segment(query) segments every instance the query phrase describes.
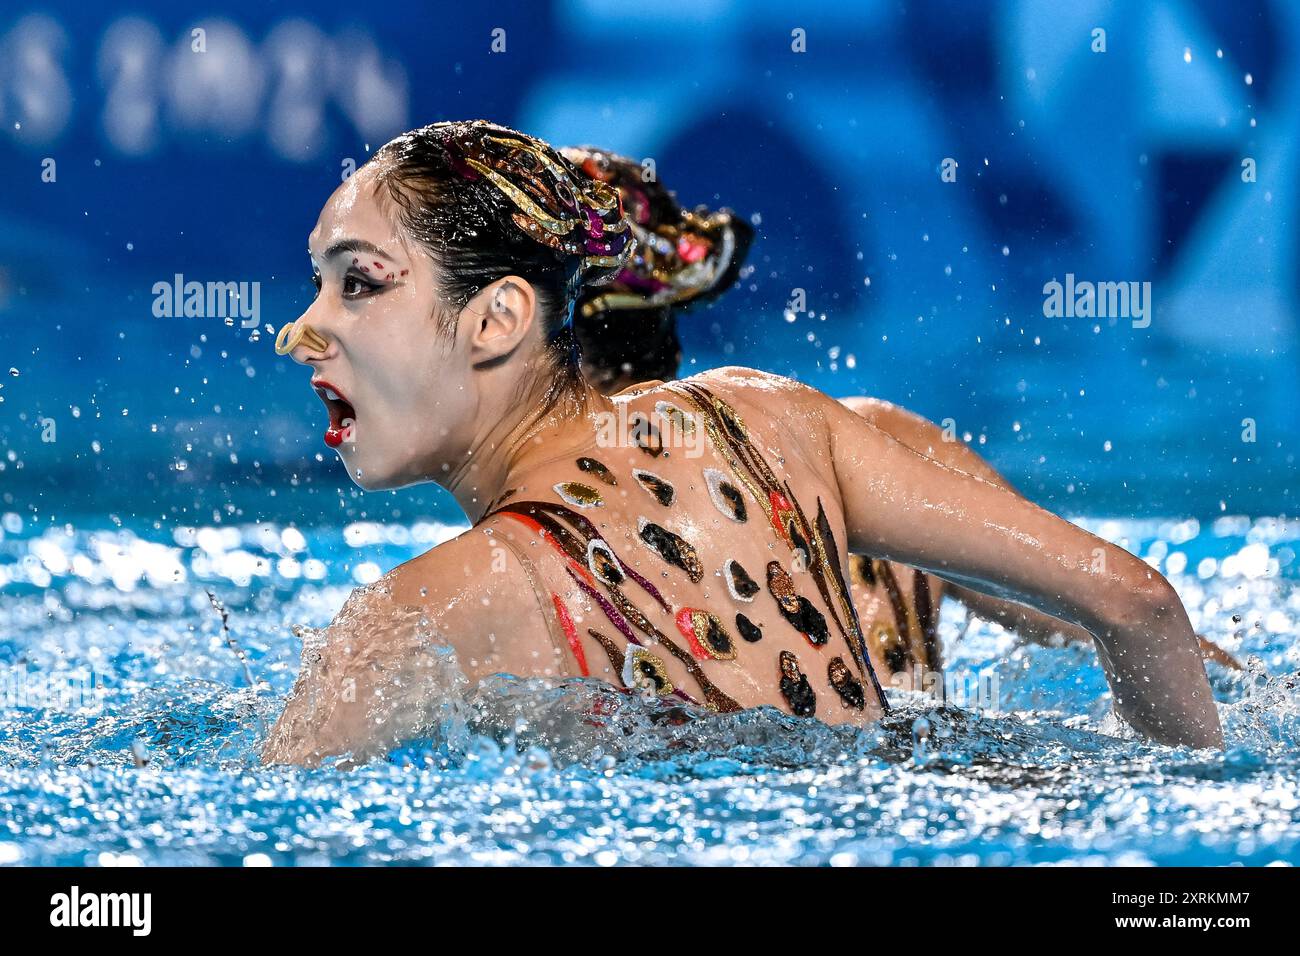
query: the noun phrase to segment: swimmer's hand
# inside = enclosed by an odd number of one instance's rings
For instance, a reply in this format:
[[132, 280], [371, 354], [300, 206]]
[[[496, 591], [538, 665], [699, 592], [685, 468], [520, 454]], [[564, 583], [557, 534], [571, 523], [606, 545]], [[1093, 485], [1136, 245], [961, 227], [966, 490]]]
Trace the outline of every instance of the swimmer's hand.
[[1120, 716], [1141, 733], [1163, 744], [1221, 748], [1222, 732], [1195, 634], [1176, 592], [1163, 576], [1133, 555], [1036, 506], [1012, 490], [913, 450], [822, 393], [791, 381], [746, 370], [720, 370], [710, 374], [727, 397], [760, 407], [781, 403], [783, 424], [810, 455], [825, 457], [840, 489], [850, 550], [922, 568], [966, 587], [1029, 605], [1087, 630], [1094, 637]]

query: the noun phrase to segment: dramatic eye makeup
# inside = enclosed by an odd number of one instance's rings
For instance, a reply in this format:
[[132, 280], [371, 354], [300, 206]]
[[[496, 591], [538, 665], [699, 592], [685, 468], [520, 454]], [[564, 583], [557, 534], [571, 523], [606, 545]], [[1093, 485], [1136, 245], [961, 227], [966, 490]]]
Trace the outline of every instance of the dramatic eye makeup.
[[408, 269], [398, 269], [392, 262], [363, 255], [352, 256], [351, 266], [367, 276], [376, 280], [393, 281], [399, 277], [404, 277], [409, 273]]
[[[343, 276], [341, 282], [342, 298], [354, 300], [364, 297], [387, 288], [382, 284], [374, 281], [362, 273], [353, 266]], [[322, 292], [324, 283], [322, 276], [319, 270], [313, 270], [312, 281], [317, 297]]]
[[384, 286], [356, 272], [355, 266], [344, 275], [342, 282], [342, 291], [344, 299], [352, 299], [361, 298], [385, 288]]
[[[392, 258], [380, 248], [364, 240], [353, 240], [338, 241], [324, 253], [323, 259], [328, 262], [340, 256], [348, 256], [349, 260], [342, 281], [342, 294], [345, 299], [359, 299], [375, 293], [385, 291], [392, 284], [399, 284], [410, 272], [409, 268], [399, 268]], [[319, 270], [314, 268], [312, 280], [318, 294], [322, 290], [323, 281]]]

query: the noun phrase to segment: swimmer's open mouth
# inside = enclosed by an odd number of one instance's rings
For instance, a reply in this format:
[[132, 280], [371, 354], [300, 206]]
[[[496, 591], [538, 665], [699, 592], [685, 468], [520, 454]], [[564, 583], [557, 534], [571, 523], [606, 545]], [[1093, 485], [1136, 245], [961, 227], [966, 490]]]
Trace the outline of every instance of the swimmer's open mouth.
[[356, 422], [356, 412], [353, 406], [333, 384], [321, 379], [312, 380], [313, 388], [327, 408], [330, 416], [330, 424], [324, 434], [324, 441], [330, 448], [336, 448], [345, 442], [355, 442]]

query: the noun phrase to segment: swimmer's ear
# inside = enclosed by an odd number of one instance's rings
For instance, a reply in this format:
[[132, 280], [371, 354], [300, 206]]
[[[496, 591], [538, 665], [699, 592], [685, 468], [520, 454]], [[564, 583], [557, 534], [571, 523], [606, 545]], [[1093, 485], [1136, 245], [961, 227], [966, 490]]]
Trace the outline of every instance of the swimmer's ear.
[[532, 326], [537, 305], [536, 293], [531, 284], [517, 276], [507, 276], [486, 286], [466, 304], [462, 320], [469, 323], [469, 340], [472, 360], [476, 362], [492, 361], [511, 353], [525, 337]]

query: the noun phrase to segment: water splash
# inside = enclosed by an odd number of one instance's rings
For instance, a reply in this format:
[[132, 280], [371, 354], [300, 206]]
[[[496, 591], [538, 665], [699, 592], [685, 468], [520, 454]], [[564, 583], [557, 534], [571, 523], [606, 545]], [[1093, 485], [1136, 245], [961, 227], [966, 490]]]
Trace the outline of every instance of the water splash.
[[[834, 727], [767, 708], [726, 715], [629, 696], [597, 681], [493, 678], [472, 691], [456, 682], [453, 658], [438, 657], [440, 679], [429, 683], [418, 735], [353, 769], [261, 766], [258, 721], [273, 724], [297, 675], [328, 642], [338, 608], [374, 595], [353, 585], [360, 563], [392, 567], [458, 530], [444, 526], [361, 525], [303, 530], [266, 525], [183, 529], [160, 535], [145, 527], [37, 529], [0, 515], [0, 675], [0, 860], [30, 864], [105, 863], [489, 863], [1204, 863], [1300, 861], [1300, 716], [1297, 699], [1299, 592], [1293, 563], [1269, 564], [1300, 541], [1295, 527], [1262, 522], [1190, 529], [1185, 523], [1118, 522], [1101, 529], [1169, 568], [1198, 629], [1248, 662], [1242, 672], [1209, 665], [1229, 748], [1222, 754], [1148, 745], [1114, 721], [1104, 680], [1088, 647], [1019, 647], [995, 626], [975, 622], [961, 641], [961, 611], [946, 606], [942, 628], [951, 667], [995, 667], [1000, 678], [994, 711], [957, 707], [917, 692], [890, 690], [893, 714], [870, 729]], [[218, 597], [245, 663], [215, 624], [207, 590]]]

